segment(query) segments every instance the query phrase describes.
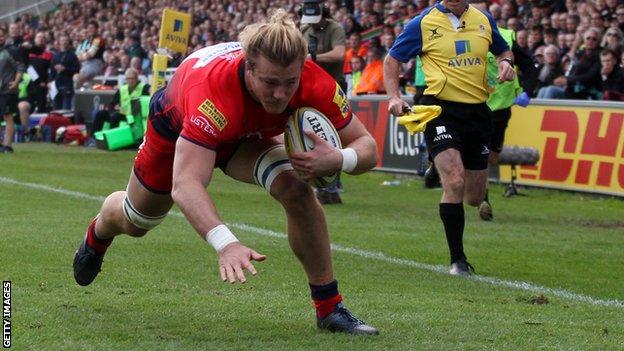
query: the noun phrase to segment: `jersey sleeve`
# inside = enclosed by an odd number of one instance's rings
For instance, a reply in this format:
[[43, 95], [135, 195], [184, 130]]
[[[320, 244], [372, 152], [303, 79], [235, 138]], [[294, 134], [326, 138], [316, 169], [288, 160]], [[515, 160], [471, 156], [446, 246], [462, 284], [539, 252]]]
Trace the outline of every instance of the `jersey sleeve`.
[[399, 35], [390, 50], [389, 55], [398, 61], [405, 63], [407, 62], [415, 56], [422, 54], [422, 32], [421, 25], [423, 14], [414, 18], [408, 22], [404, 29]]
[[196, 88], [185, 92], [184, 107], [183, 127], [180, 136], [185, 139], [198, 145], [215, 150], [226, 132], [227, 120], [219, 107], [221, 105], [219, 100], [207, 93], [205, 85], [201, 85]]
[[495, 21], [492, 16], [488, 13], [484, 13], [488, 20], [492, 30], [492, 42], [489, 49], [490, 52], [497, 56], [501, 54], [506, 51], [509, 51], [510, 49], [507, 43], [500, 33], [497, 26]]
[[352, 115], [352, 111], [345, 92], [340, 87], [338, 83], [326, 72], [321, 68], [310, 61], [306, 61], [305, 66], [307, 78], [304, 84], [306, 105], [315, 108], [326, 116], [338, 131], [343, 128], [351, 121]]

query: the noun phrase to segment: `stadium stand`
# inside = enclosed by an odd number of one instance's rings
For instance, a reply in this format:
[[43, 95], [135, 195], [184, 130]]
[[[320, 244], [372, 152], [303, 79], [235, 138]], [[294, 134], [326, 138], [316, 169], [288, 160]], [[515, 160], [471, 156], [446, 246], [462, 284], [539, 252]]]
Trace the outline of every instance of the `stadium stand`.
[[[60, 38], [67, 34], [74, 49], [86, 38], [89, 21], [95, 21], [99, 24], [98, 33], [104, 42], [102, 74], [87, 83], [86, 87], [113, 88], [121, 83], [118, 79], [128, 67], [135, 67], [140, 73], [143, 81], [148, 81], [151, 73], [151, 60], [157, 49], [161, 15], [164, 7], [192, 14], [192, 26], [187, 55], [202, 47], [221, 42], [236, 40], [241, 29], [264, 18], [274, 8], [285, 8], [296, 20], [301, 1], [295, 0], [224, 0], [216, 1], [182, 0], [95, 0], [65, 1], [28, 1], [10, 2], [23, 7], [6, 9], [6, 14], [0, 17], [0, 25], [9, 31], [8, 44], [21, 46], [27, 61], [28, 53], [35, 49], [32, 44], [37, 33], [43, 33], [48, 44], [44, 49], [57, 54], [60, 50]], [[576, 77], [582, 52], [587, 52], [585, 39], [590, 32], [596, 34], [598, 43], [596, 50], [608, 48], [617, 55], [618, 62], [611, 75], [619, 76], [623, 75], [624, 19], [624, 0], [592, 1], [523, 1], [495, 0], [488, 2], [491, 14], [500, 26], [515, 29], [518, 33], [518, 43], [533, 56], [537, 66], [536, 72], [543, 72], [545, 46], [553, 45], [559, 52], [559, 59], [548, 64], [555, 67], [547, 72], [563, 72], [562, 77]], [[334, 19], [342, 25], [348, 34], [360, 33], [363, 47], [383, 44], [383, 49], [391, 44], [391, 40], [408, 20], [430, 6], [435, 1], [407, 0], [334, 0], [326, 2]], [[606, 94], [598, 90], [589, 95], [573, 94], [578, 85], [565, 87], [566, 80], [549, 77], [566, 91], [565, 98], [585, 97], [589, 99], [621, 99], [619, 92]], [[415, 62], [409, 62], [403, 66], [402, 91], [411, 95], [415, 89], [414, 74]], [[596, 87], [608, 85], [602, 83], [613, 78], [596, 74], [592, 85]], [[186, 55], [178, 55], [169, 62], [170, 70], [174, 69]], [[344, 72], [349, 72], [350, 56]], [[538, 91], [529, 91], [534, 96]]]

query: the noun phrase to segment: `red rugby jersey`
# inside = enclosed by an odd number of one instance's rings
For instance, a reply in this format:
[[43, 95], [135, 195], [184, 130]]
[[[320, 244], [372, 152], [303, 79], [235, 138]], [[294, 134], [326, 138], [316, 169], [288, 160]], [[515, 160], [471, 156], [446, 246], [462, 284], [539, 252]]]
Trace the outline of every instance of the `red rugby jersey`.
[[219, 44], [201, 49], [187, 57], [177, 70], [165, 90], [164, 97], [160, 102], [160, 113], [153, 118], [167, 118], [170, 130], [193, 143], [215, 150], [220, 144], [229, 143], [248, 137], [269, 138], [283, 133], [287, 118], [298, 107], [313, 107], [328, 117], [337, 129], [345, 127], [352, 118], [352, 113], [345, 94], [332, 77], [312, 61], [305, 60], [299, 87], [290, 101], [287, 110], [280, 114], [270, 114], [263, 109], [262, 105], [252, 99], [244, 84], [244, 60], [240, 42], [231, 42]]

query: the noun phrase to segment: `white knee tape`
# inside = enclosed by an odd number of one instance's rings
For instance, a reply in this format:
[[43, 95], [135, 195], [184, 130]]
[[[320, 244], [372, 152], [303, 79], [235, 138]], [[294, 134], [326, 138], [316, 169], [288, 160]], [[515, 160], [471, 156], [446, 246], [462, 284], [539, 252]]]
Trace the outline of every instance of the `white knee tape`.
[[286, 171], [293, 170], [293, 168], [283, 145], [276, 145], [262, 153], [256, 161], [254, 167], [253, 176], [256, 183], [268, 191], [270, 191], [271, 185], [272, 183], [279, 174]]
[[151, 230], [162, 222], [166, 218], [167, 212], [163, 215], [154, 217], [144, 215], [137, 211], [126, 196], [122, 204], [122, 210], [127, 220], [134, 225], [139, 228], [147, 230]]

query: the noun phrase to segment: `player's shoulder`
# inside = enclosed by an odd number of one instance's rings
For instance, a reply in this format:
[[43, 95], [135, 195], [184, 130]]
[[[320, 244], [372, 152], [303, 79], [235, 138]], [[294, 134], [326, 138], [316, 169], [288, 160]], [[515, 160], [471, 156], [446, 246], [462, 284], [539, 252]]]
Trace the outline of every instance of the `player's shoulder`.
[[445, 20], [446, 16], [443, 12], [434, 5], [429, 7], [425, 9], [419, 14], [411, 19], [407, 22], [406, 27], [409, 27], [413, 29], [420, 29], [420, 25], [431, 25], [441, 21]]
[[242, 56], [242, 45], [238, 42], [227, 42], [209, 46], [197, 50], [184, 59], [180, 67], [189, 67], [194, 70], [208, 69], [213, 66], [220, 63], [233, 63]]
[[311, 60], [305, 59], [300, 81], [300, 87], [298, 90], [298, 94], [305, 98], [307, 96], [318, 94], [329, 90], [333, 91], [333, 90], [337, 83], [333, 77], [317, 64]]
[[316, 64], [310, 60], [306, 60], [302, 74], [300, 87], [291, 101], [294, 104], [290, 107], [312, 107], [320, 111], [332, 120], [339, 120], [350, 116], [350, 106], [346, 95], [337, 82], [325, 71]]
[[477, 21], [484, 25], [489, 25], [494, 22], [494, 20], [490, 13], [486, 11], [482, 11], [482, 10], [471, 5], [469, 5], [469, 10], [467, 14], [469, 20], [476, 21]]
[[243, 57], [242, 51], [239, 43], [222, 43], [195, 51], [184, 60], [178, 68], [176, 73], [182, 76], [175, 79], [179, 84], [181, 89], [188, 93], [192, 90], [194, 94], [198, 90], [212, 94], [219, 94], [228, 95], [230, 89], [224, 89], [224, 87], [231, 86], [238, 81], [238, 73]]
[[301, 81], [301, 86], [305, 87], [314, 86], [320, 84], [328, 84], [335, 81], [326, 71], [313, 61], [309, 59], [305, 59], [303, 67]]

